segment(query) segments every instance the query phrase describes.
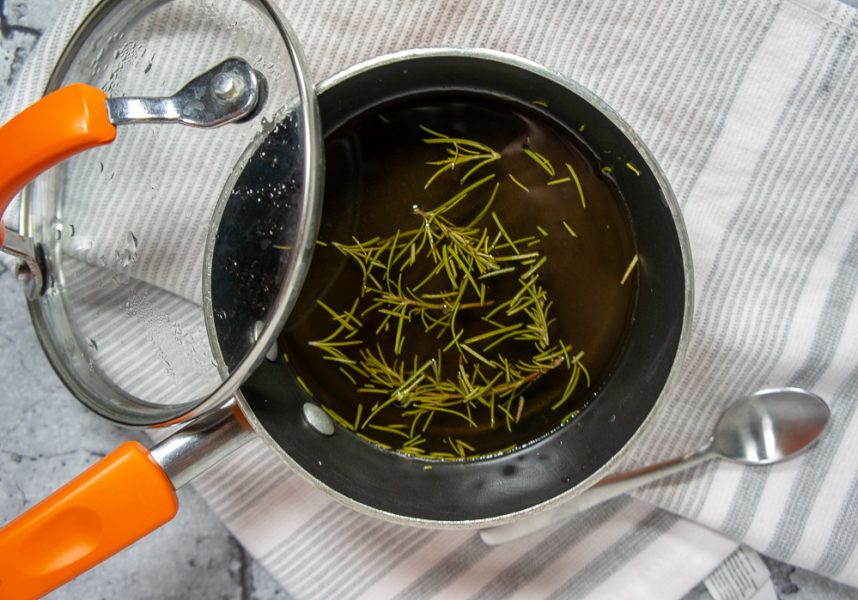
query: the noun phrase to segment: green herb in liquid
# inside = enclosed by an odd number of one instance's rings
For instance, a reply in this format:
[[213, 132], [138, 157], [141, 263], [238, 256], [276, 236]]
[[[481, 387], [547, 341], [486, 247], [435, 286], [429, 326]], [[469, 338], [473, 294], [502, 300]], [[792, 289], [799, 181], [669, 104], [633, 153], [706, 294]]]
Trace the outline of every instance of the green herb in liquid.
[[[436, 122], [418, 123], [409, 132], [399, 128], [407, 121], [393, 108], [384, 109], [387, 121], [396, 120], [398, 137], [410, 136], [428, 151], [413, 170], [423, 169], [423, 182], [403, 190], [395, 228], [365, 227], [349, 235], [324, 235], [317, 251], [341, 255], [341, 278], [355, 281], [350, 287], [338, 286], [338, 293], [311, 299], [316, 308], [309, 353], [335, 367], [336, 389], [350, 390], [348, 403], [339, 392], [331, 405], [317, 375], [308, 378], [306, 351], [298, 352], [291, 339], [286, 343], [295, 369], [306, 375], [301, 387], [323, 392], [315, 397], [340, 426], [383, 448], [428, 459], [457, 460], [506, 451], [539, 436], [577, 415], [589, 384], [589, 351], [558, 324], [553, 288], [546, 287], [546, 278], [557, 281], [552, 257], [577, 252], [591, 225], [598, 230], [602, 216], [585, 204], [580, 174], [585, 167], [550, 145], [521, 145], [516, 157], [514, 140], [478, 138], [451, 132]], [[561, 218], [526, 208], [527, 216], [534, 218], [531, 232], [524, 232], [516, 217], [507, 217], [521, 187], [541, 201], [549, 189], [565, 203]], [[610, 340], [608, 349], [594, 348], [600, 375], [618, 343]], [[553, 239], [544, 227], [559, 220], [570, 235]], [[557, 179], [550, 158], [561, 159], [571, 176]], [[630, 306], [627, 294], [624, 308], [614, 312], [622, 321]], [[530, 188], [523, 187], [512, 172], [528, 180]], [[376, 118], [376, 127], [387, 127], [386, 121]]]

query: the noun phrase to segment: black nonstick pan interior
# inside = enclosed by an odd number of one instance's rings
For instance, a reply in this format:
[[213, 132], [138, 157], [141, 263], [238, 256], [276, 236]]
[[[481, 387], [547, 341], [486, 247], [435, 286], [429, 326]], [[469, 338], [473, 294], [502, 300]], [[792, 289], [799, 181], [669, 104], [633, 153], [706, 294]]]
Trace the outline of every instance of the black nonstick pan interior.
[[[318, 96], [324, 128], [328, 132], [362, 111], [402, 97], [442, 91], [476, 92], [524, 102], [544, 98], [553, 118], [573, 130], [580, 122], [587, 122], [586, 142], [598, 153], [603, 148], [638, 165], [639, 174], [617, 170], [615, 177], [626, 202], [638, 246], [640, 284], [635, 317], [623, 352], [613, 370], [578, 417], [542, 439], [502, 456], [458, 462], [434, 460], [426, 470], [427, 462], [380, 449], [339, 428], [330, 436], [322, 435], [306, 422], [301, 406], [312, 401], [281, 361], [265, 362], [241, 389], [253, 424], [280, 449], [288, 462], [310, 479], [357, 508], [415, 524], [453, 526], [510, 516], [573, 491], [606, 467], [639, 432], [661, 396], [683, 346], [690, 313], [690, 272], [683, 227], [671, 194], [657, 167], [632, 131], [588, 93], [537, 69], [514, 64], [505, 58], [489, 53], [466, 54], [444, 51], [411, 54], [407, 59], [380, 60], [371, 68], [358, 68], [320, 86]], [[272, 135], [248, 164], [237, 185], [266, 176], [263, 162], [277, 152], [278, 140]], [[254, 226], [252, 209], [233, 208], [231, 218], [240, 220], [235, 230]], [[250, 263], [261, 250], [249, 246], [240, 250]], [[230, 291], [213, 285], [215, 306]], [[217, 330], [221, 345], [228, 344], [230, 332]]]

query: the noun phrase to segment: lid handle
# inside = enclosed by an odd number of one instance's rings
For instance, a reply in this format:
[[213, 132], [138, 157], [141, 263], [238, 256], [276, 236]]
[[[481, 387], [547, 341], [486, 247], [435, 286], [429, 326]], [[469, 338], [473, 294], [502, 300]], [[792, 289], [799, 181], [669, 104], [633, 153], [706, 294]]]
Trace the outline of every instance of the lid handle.
[[112, 98], [107, 100], [107, 109], [111, 122], [116, 125], [143, 123], [177, 123], [198, 127], [215, 127], [228, 123], [251, 118], [258, 107], [262, 105], [265, 79], [242, 58], [229, 58], [187, 83], [184, 87], [171, 97], [132, 97]]
[[[108, 117], [105, 94], [97, 88], [83, 84], [72, 84], [46, 96], [17, 115], [0, 128], [0, 164], [4, 165], [0, 173], [0, 217], [4, 213], [14, 196], [28, 183], [45, 170], [71, 156], [84, 150], [111, 142], [115, 139], [116, 129]], [[0, 226], [0, 246], [4, 241], [4, 230]]]

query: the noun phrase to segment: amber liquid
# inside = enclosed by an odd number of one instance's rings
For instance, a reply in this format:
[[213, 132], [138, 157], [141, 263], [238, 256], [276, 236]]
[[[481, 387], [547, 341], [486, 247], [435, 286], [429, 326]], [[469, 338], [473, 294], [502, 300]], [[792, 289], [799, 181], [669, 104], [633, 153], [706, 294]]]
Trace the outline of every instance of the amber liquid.
[[[425, 163], [445, 157], [443, 146], [425, 144], [420, 124], [446, 135], [480, 141], [503, 154], [500, 160], [480, 170], [470, 182], [494, 172], [500, 185], [492, 207], [512, 239], [536, 235], [541, 241], [535, 248], [548, 258], [538, 279], [553, 301], [551, 339], [572, 344], [572, 355], [584, 350], [583, 362], [592, 380], [588, 388], [583, 377], [574, 394], [560, 407], [552, 409], [570, 378], [566, 368], [553, 369], [521, 393], [527, 399], [511, 430], [498, 412], [493, 427], [484, 411], [473, 427], [454, 415], [435, 414], [425, 432], [425, 452], [450, 452], [448, 438], [460, 439], [476, 449], [473, 454], [486, 455], [529, 443], [552, 432], [593, 399], [619, 356], [634, 315], [638, 281], [636, 272], [621, 286], [620, 281], [636, 251], [634, 237], [621, 194], [612, 179], [601, 172], [598, 159], [575, 133], [555, 122], [538, 108], [474, 95], [439, 95], [399, 101], [353, 119], [327, 135], [325, 200], [319, 239], [329, 245], [317, 247], [301, 296], [278, 342], [288, 356], [288, 365], [308, 387], [317, 401], [353, 423], [359, 402], [365, 418], [377, 398], [356, 392], [356, 386], [307, 342], [325, 338], [333, 329], [332, 318], [316, 304], [319, 299], [338, 312], [347, 310], [361, 290], [362, 278], [358, 266], [330, 245], [331, 241], [350, 243], [420, 227], [421, 220], [413, 208], [433, 209], [463, 188], [458, 180], [464, 172], [445, 173], [424, 190], [425, 181], [438, 169]], [[406, 329], [403, 353], [407, 365], [415, 354], [420, 365], [450, 340], [426, 334], [418, 320]], [[449, 218], [464, 224], [480, 212], [493, 186], [492, 182], [470, 196]], [[359, 338], [383, 349], [393, 361], [394, 331], [373, 332], [378, 321], [369, 320]], [[586, 209], [573, 181], [549, 186], [548, 181], [570, 176], [564, 163], [572, 165], [584, 190]], [[550, 160], [557, 173], [552, 177], [522, 151], [527, 146]], [[405, 438], [377, 431], [361, 431], [378, 441], [398, 449]], [[379, 425], [398, 423], [393, 412], [384, 411], [373, 422]], [[504, 293], [502, 281], [492, 282], [486, 297]], [[489, 215], [478, 226], [497, 231]], [[573, 238], [563, 225], [564, 220], [579, 237]], [[518, 414], [517, 396], [510, 409]], [[511, 173], [528, 191], [513, 183]], [[521, 346], [504, 351], [522, 353]]]

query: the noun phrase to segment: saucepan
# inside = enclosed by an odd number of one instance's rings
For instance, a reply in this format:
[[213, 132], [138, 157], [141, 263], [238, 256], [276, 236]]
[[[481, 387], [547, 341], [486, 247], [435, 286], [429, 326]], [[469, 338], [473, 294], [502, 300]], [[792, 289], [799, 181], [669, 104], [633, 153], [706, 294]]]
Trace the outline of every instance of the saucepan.
[[[153, 95], [182, 88], [196, 107], [244, 97], [229, 118], [210, 117], [211, 124], [235, 121], [213, 131], [159, 124], [121, 130], [113, 144], [78, 155], [38, 178], [23, 195], [21, 231], [5, 236], [24, 248], [23, 278], [31, 282], [29, 305], [38, 336], [58, 375], [81, 401], [104, 417], [129, 426], [172, 428], [168, 437], [148, 450], [136, 445], [122, 447], [0, 531], [0, 593], [22, 598], [44, 594], [168, 521], [177, 509], [174, 491], [253, 437], [258, 437], [308, 481], [354, 509], [397, 523], [433, 528], [473, 528], [501, 524], [554, 506], [597, 482], [634, 443], [665, 398], [687, 344], [692, 304], [691, 262], [682, 218], [666, 178], [641, 140], [605, 103], [581, 86], [526, 60], [489, 50], [459, 49], [412, 50], [373, 59], [323, 81], [312, 94], [294, 37], [276, 7], [262, 1], [200, 7], [221, 31], [219, 37], [183, 2], [102, 3], [87, 18], [58, 62], [47, 92], [76, 80], [98, 83], [108, 93], [84, 100], [83, 121], [122, 123], [117, 106], [153, 107]], [[360, 437], [324, 410], [324, 398], [308, 389], [282, 356], [289, 335], [332, 273], [311, 274], [327, 263], [310, 260], [319, 222], [340, 200], [322, 197], [322, 133], [335, 145], [338, 129], [369, 111], [440, 94], [470, 94], [540, 113], [601, 158], [605, 178], [620, 192], [635, 239], [634, 311], [627, 334], [608, 371], [586, 391], [582, 411], [559, 427], [506, 451], [451, 460], [392, 450]], [[197, 47], [195, 72], [178, 71], [168, 54], [161, 64], [136, 37], [154, 36], [171, 49]], [[168, 208], [146, 205], [165, 197], [174, 204], [191, 193], [213, 200], [186, 204], [206, 206], [191, 224], [177, 225]], [[52, 113], [59, 123], [70, 108], [50, 106], [50, 95], [3, 129]], [[254, 20], [262, 18], [282, 50], [278, 61], [256, 50], [265, 34]], [[164, 34], [165, 24], [179, 22], [193, 31], [185, 47]], [[354, 172], [330, 168], [324, 176], [328, 189], [340, 189]], [[191, 120], [175, 106], [178, 94], [156, 121]], [[93, 144], [88, 142], [34, 161], [43, 166]], [[111, 55], [125, 58], [118, 72], [98, 68], [98, 60]], [[54, 125], [30, 133], [46, 140], [57, 134]], [[23, 184], [39, 170], [30, 166], [14, 176]], [[233, 45], [221, 43], [224, 36], [239, 40]], [[165, 74], [149, 78], [162, 63]], [[253, 99], [241, 95], [255, 88]]]

